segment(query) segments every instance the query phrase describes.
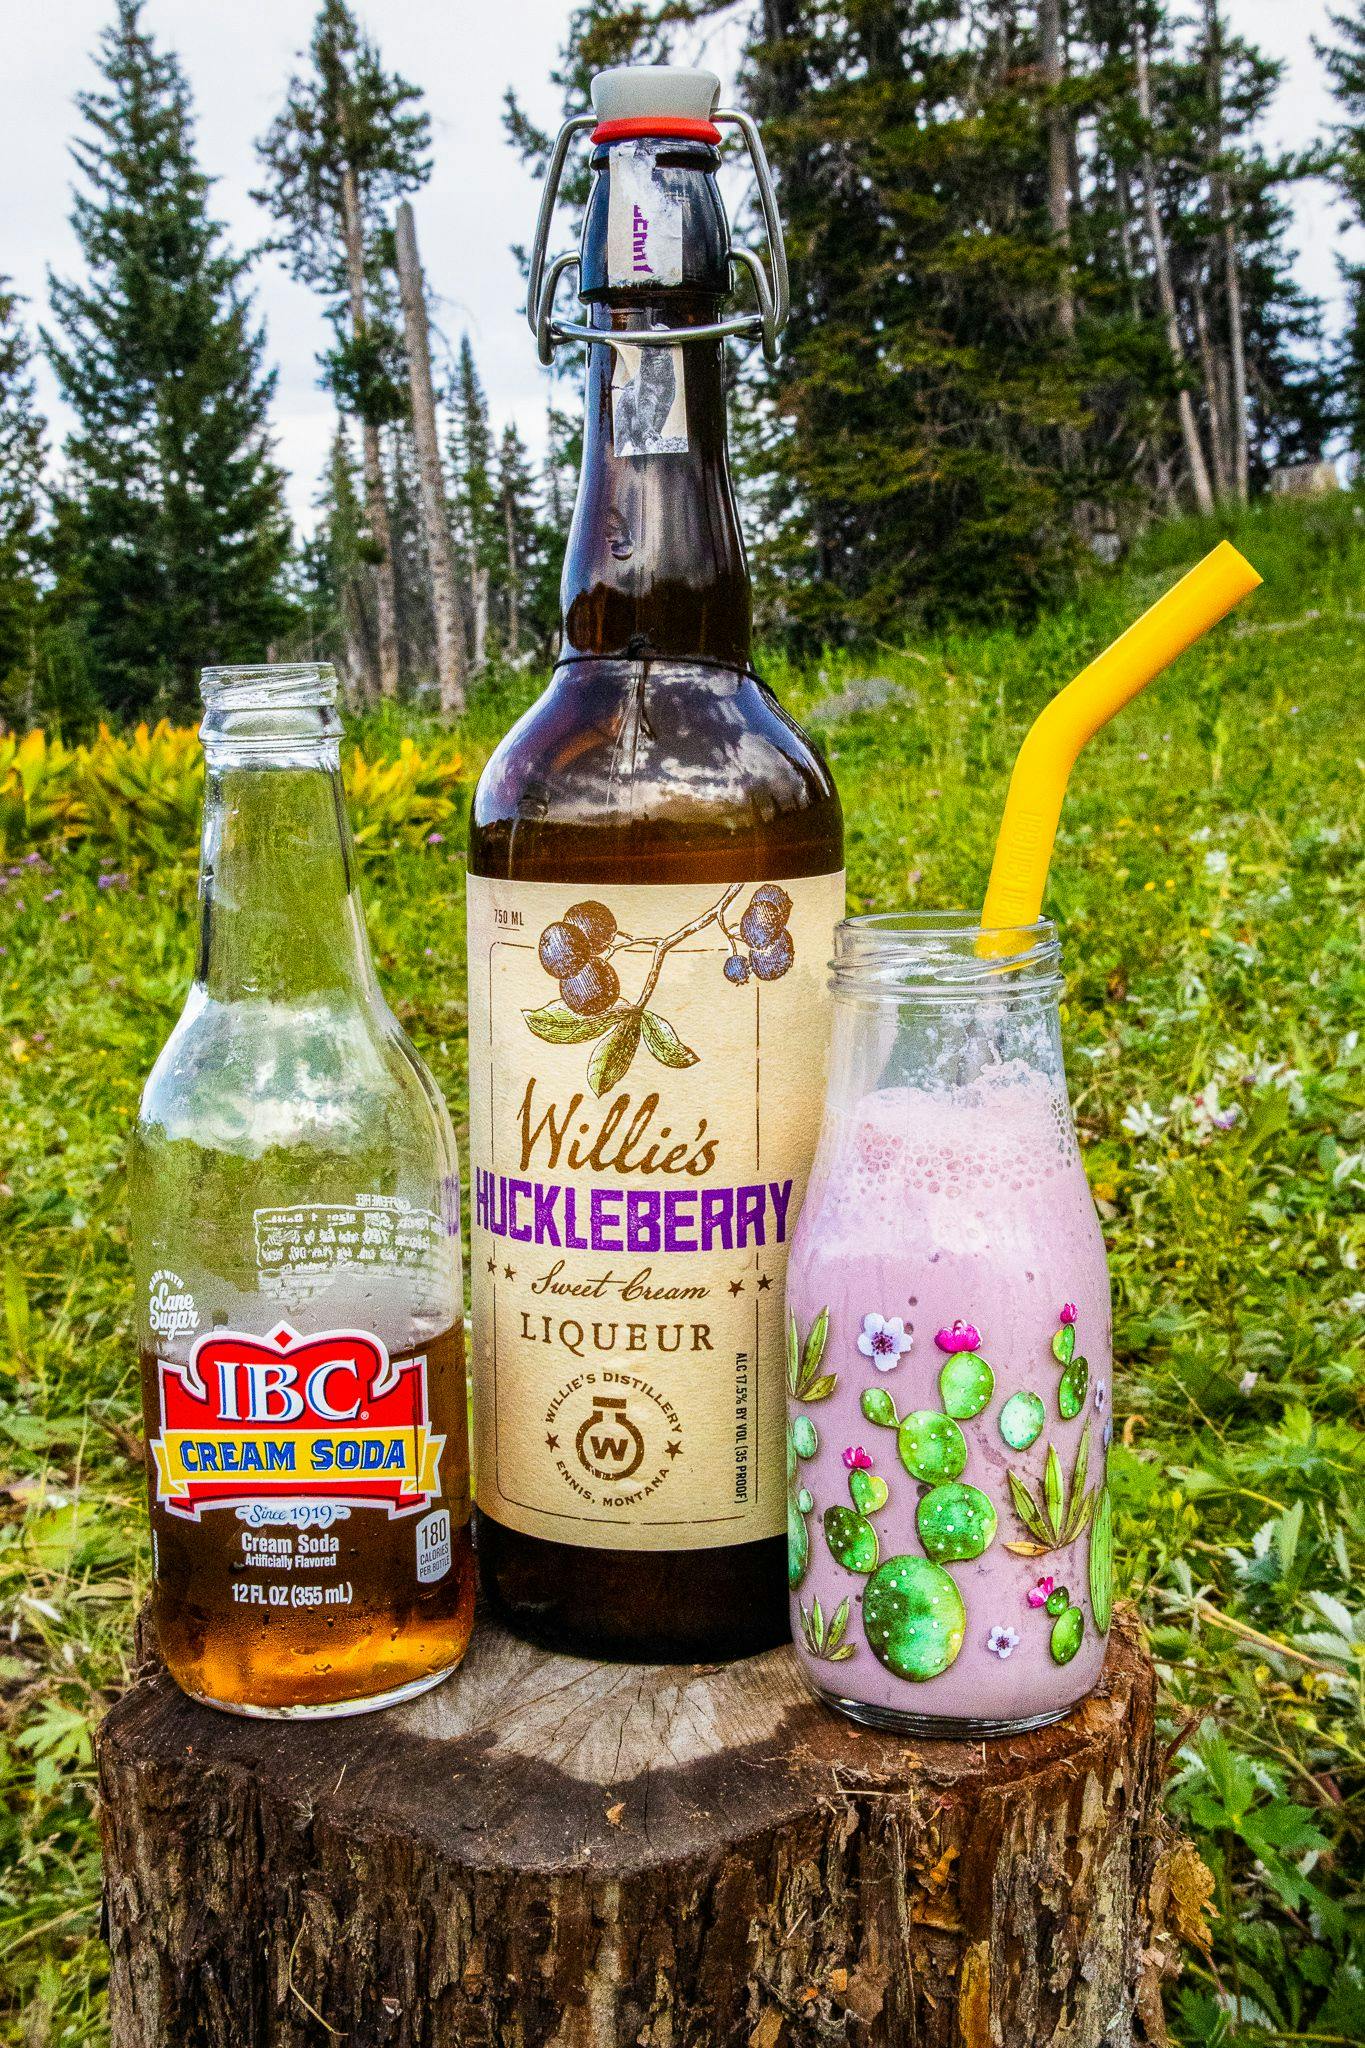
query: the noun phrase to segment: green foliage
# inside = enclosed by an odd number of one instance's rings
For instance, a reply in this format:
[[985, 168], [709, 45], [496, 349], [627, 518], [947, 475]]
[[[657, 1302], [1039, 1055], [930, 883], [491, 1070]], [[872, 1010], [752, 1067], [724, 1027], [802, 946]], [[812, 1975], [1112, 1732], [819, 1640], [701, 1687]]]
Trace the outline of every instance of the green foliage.
[[[1162, 1675], [1175, 1809], [1214, 1875], [1212, 1949], [1189, 1951], [1169, 2020], [1184, 2048], [1275, 2048], [1305, 2034], [1341, 2048], [1365, 2030], [1365, 1739], [1365, 1454], [1358, 1361], [1365, 1332], [1365, 1075], [1361, 772], [1349, 737], [1365, 607], [1365, 508], [1340, 501], [1253, 510], [1234, 529], [1268, 586], [1088, 747], [1074, 775], [1050, 886], [1069, 975], [1064, 1032], [1079, 1133], [1110, 1249], [1116, 1301], [1110, 1468], [1116, 1595], [1140, 1601]], [[121, 1162], [139, 1086], [180, 1005], [193, 956], [193, 865], [132, 858], [126, 886], [98, 887], [101, 853], [49, 837], [50, 866], [19, 867], [0, 887], [0, 1117], [8, 1136], [0, 1204], [0, 1605], [15, 1632], [0, 1660], [0, 2039], [87, 2047], [104, 2041], [93, 1788], [84, 1740], [127, 1673], [132, 1615], [147, 1572]], [[1153, 532], [1128, 572], [1019, 638], [988, 631], [877, 654], [875, 672], [844, 655], [766, 671], [824, 741], [845, 794], [855, 907], [977, 903], [1018, 737], [1045, 697], [1211, 544], [1193, 523]], [[450, 820], [441, 845], [410, 832], [365, 874], [366, 905], [385, 989], [464, 1124], [463, 868]], [[457, 734], [469, 777], [531, 695], [537, 680], [494, 669]], [[389, 707], [353, 731], [366, 757], [394, 759], [408, 727]], [[789, 1366], [808, 1401], [838, 1361], [802, 1329]], [[888, 1574], [888, 1627], [908, 1590]], [[824, 1653], [848, 1642], [822, 1614]], [[433, 731], [412, 723], [420, 756]]]
[[119, 0], [117, 20], [100, 41], [101, 89], [77, 97], [86, 130], [72, 150], [82, 183], [71, 216], [88, 273], [80, 282], [50, 280], [56, 330], [44, 337], [63, 395], [73, 412], [51, 546], [58, 577], [52, 625], [62, 637], [66, 695], [84, 687], [120, 715], [194, 708], [198, 671], [203, 664], [255, 659], [289, 620], [280, 584], [289, 541], [281, 473], [271, 457], [267, 413], [275, 378], [262, 370], [263, 339], [245, 289], [246, 261], [229, 251], [208, 206], [209, 181], [196, 162], [190, 92], [177, 58], [159, 50], [142, 26], [140, 0]]

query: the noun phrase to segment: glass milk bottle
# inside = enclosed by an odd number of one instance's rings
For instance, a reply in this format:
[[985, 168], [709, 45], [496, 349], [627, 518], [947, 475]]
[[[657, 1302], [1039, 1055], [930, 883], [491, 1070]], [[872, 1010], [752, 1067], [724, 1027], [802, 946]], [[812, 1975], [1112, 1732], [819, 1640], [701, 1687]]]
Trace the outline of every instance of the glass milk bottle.
[[789, 1575], [794, 1641], [805, 1678], [818, 1694], [859, 1721], [925, 1735], [981, 1736], [1025, 1731], [1057, 1719], [1094, 1686], [1102, 1669], [1111, 1608], [1112, 1512], [1107, 1483], [1112, 1321], [1105, 1253], [1070, 1116], [1059, 1036], [1060, 946], [1050, 922], [1008, 936], [1016, 951], [983, 955], [974, 921], [962, 916], [900, 915], [850, 919], [838, 927], [833, 967], [834, 1031], [825, 1122], [788, 1269]]
[[131, 1199], [153, 1547], [153, 1614], [168, 1670], [191, 1697], [244, 1715], [309, 1716], [362, 1712], [426, 1689], [459, 1663], [472, 1625], [473, 1597], [457, 1167], [451, 1123], [433, 1082], [379, 991], [369, 950], [341, 781], [334, 672], [306, 664], [204, 672], [206, 774], [198, 960], [189, 996], [145, 1086], [131, 1158]]

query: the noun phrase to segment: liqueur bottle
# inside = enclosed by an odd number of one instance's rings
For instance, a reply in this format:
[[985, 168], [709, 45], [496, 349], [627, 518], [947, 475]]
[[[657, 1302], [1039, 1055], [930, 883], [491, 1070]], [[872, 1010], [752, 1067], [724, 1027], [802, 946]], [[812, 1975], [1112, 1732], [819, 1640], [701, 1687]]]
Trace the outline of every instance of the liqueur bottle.
[[[545, 353], [565, 335], [588, 343], [583, 464], [562, 582], [563, 650], [546, 692], [500, 745], [480, 779], [471, 823], [468, 881], [475, 1422], [480, 1575], [492, 1606], [525, 1634], [588, 1653], [658, 1658], [739, 1654], [781, 1639], [785, 1627], [783, 1274], [820, 1118], [827, 1042], [826, 964], [844, 899], [841, 810], [827, 767], [751, 666], [749, 582], [727, 461], [723, 337], [761, 325], [771, 351], [786, 289], [779, 228], [760, 145], [744, 117], [713, 114], [718, 84], [709, 73], [641, 68], [602, 74], [593, 87], [592, 180], [579, 257], [543, 264], [556, 175], [576, 122], [561, 137], [533, 257], [530, 311]], [[719, 118], [746, 129], [768, 221], [774, 286], [747, 251], [735, 258], [717, 185]], [[735, 259], [756, 273], [761, 316], [724, 315]], [[553, 285], [575, 260], [586, 320], [556, 324]]]
[[242, 1714], [302, 1716], [362, 1712], [426, 1689], [460, 1662], [473, 1614], [457, 1161], [449, 1118], [431, 1079], [382, 997], [368, 947], [339, 772], [335, 682], [330, 669], [301, 665], [204, 673], [206, 775], [198, 962], [189, 996], [144, 1089], [131, 1159], [132, 1214], [154, 1562], [153, 1613], [167, 1667], [191, 1697]]

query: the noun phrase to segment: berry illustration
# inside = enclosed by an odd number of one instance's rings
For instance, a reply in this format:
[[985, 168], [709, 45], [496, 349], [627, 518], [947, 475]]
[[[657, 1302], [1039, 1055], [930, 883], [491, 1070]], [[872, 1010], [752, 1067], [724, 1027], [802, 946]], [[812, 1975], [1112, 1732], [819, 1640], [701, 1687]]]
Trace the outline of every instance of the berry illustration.
[[615, 970], [608, 962], [592, 957], [561, 983], [561, 996], [564, 1004], [577, 1015], [590, 1017], [601, 1015], [617, 1001], [620, 993], [620, 982]]
[[789, 932], [780, 928], [769, 944], [752, 952], [752, 968], [756, 977], [763, 982], [774, 981], [787, 973], [794, 959], [794, 946]]
[[742, 986], [748, 981], [750, 973], [749, 963], [741, 954], [732, 954], [724, 962], [723, 972], [728, 981], [737, 986]]
[[776, 884], [765, 884], [756, 889], [740, 921], [740, 933], [746, 944], [757, 951], [768, 947], [786, 928], [792, 906], [790, 896]]
[[572, 906], [564, 913], [564, 923], [575, 927], [583, 936], [591, 953], [600, 953], [617, 935], [617, 922], [612, 912], [600, 902], [589, 900]]
[[578, 927], [566, 920], [551, 922], [542, 933], [537, 947], [540, 964], [549, 975], [561, 980], [578, 972], [589, 961], [593, 950], [583, 933]]

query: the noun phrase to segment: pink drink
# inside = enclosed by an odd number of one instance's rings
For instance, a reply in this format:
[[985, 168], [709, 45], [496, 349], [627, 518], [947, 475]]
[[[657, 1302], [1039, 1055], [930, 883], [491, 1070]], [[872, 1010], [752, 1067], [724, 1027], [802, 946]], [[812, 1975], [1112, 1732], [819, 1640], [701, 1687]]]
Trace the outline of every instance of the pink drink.
[[[789, 1441], [793, 1636], [808, 1683], [856, 1717], [937, 1734], [996, 1733], [1053, 1720], [1093, 1687], [1103, 1666], [1109, 1613], [1111, 1511], [1104, 1479], [1110, 1423], [1111, 1323], [1105, 1250], [1071, 1124], [1055, 1037], [1055, 978], [1023, 974], [1019, 996], [1002, 1004], [996, 987], [980, 998], [969, 983], [917, 1019], [924, 992], [897, 988], [894, 1026], [875, 1020], [891, 996], [863, 980], [857, 1003], [837, 1004], [831, 1106], [790, 1259], [787, 1300], [797, 1331]], [[851, 974], [843, 932], [835, 988]]]

